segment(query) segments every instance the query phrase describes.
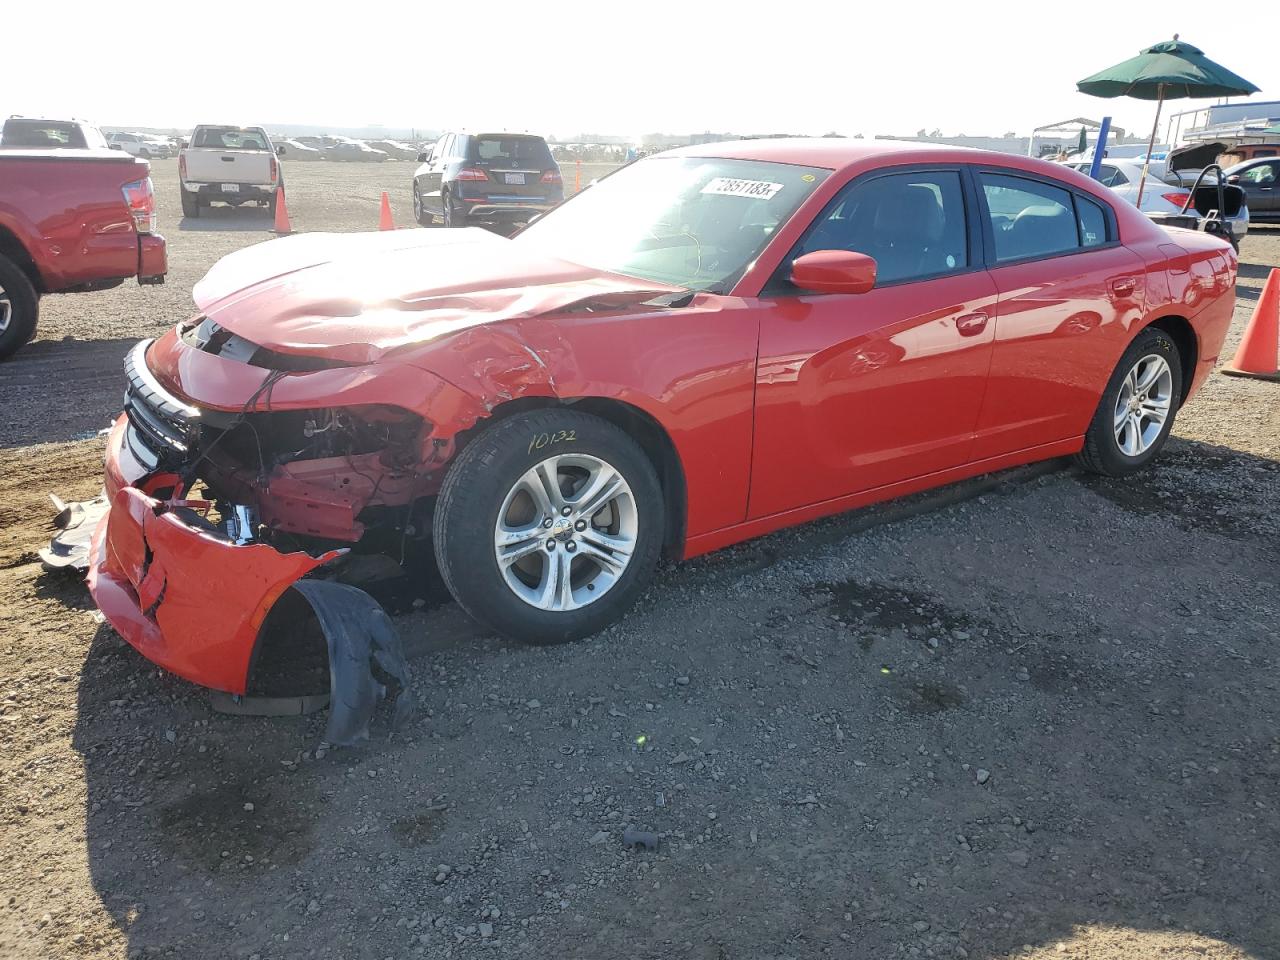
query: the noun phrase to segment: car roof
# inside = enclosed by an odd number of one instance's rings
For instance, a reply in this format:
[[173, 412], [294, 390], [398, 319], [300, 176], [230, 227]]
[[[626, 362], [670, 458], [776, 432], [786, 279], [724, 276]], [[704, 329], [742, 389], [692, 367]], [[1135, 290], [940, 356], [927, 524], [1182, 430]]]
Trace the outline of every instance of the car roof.
[[937, 143], [881, 139], [869, 140], [852, 138], [765, 138], [751, 140], [725, 141], [665, 150], [661, 155], [754, 160], [801, 165], [835, 170], [870, 160], [891, 160], [896, 163], [916, 161], [930, 163], [942, 162], [989, 163], [1026, 169], [1043, 171], [1046, 162], [1017, 155]]

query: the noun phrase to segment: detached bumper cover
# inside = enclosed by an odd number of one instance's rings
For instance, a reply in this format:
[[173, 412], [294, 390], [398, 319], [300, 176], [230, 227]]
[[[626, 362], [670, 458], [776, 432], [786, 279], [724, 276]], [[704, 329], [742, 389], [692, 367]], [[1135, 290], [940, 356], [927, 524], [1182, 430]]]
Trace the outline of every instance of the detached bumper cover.
[[243, 695], [261, 626], [273, 604], [299, 578], [340, 555], [336, 550], [316, 558], [306, 553], [283, 554], [264, 544], [237, 544], [195, 526], [182, 516], [183, 502], [159, 499], [151, 493], [169, 484], [163, 475], [151, 476], [126, 446], [127, 418], [121, 417], [111, 432], [106, 459], [106, 489], [111, 508], [98, 525], [90, 550], [89, 588], [96, 603], [111, 625], [147, 659], [197, 684]]

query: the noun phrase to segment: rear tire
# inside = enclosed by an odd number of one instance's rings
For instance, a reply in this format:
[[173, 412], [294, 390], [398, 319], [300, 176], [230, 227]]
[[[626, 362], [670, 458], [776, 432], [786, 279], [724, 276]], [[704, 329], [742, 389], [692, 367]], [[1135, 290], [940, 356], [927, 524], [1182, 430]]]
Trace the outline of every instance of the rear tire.
[[1113, 477], [1127, 476], [1144, 468], [1159, 455], [1169, 436], [1182, 395], [1182, 358], [1171, 337], [1162, 330], [1147, 328], [1139, 333], [1122, 356], [1105, 389], [1094, 417], [1086, 433], [1084, 446], [1076, 459], [1081, 466], [1090, 472]]
[[[439, 568], [449, 592], [470, 615], [512, 639], [535, 644], [561, 643], [593, 634], [623, 616], [649, 581], [659, 556], [665, 524], [665, 503], [654, 467], [636, 442], [616, 426], [599, 418], [560, 407], [511, 417], [490, 427], [469, 443], [450, 468], [437, 499], [434, 518], [434, 545]], [[555, 479], [553, 487], [540, 484], [536, 467]], [[499, 562], [499, 550], [510, 559]]]
[[0, 332], [0, 360], [6, 359], [29, 341], [35, 334], [39, 304], [39, 296], [26, 274], [15, 262], [0, 254], [0, 323], [4, 323], [4, 328]]
[[184, 217], [197, 218], [200, 216], [200, 203], [198, 195], [180, 187], [181, 195], [181, 206]]
[[442, 192], [443, 219], [444, 227], [449, 228], [460, 227], [465, 226], [465, 217], [455, 205], [451, 197], [448, 192]]

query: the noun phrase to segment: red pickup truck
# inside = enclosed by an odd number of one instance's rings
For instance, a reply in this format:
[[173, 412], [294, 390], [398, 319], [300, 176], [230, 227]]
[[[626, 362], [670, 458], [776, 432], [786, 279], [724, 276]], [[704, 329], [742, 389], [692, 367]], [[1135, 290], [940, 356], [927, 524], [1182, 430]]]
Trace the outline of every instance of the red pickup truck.
[[133, 276], [142, 284], [162, 284], [166, 271], [165, 239], [156, 232], [156, 207], [148, 162], [118, 151], [103, 149], [0, 149], [0, 361], [10, 356], [34, 336], [40, 296], [50, 293], [81, 292], [110, 288]]

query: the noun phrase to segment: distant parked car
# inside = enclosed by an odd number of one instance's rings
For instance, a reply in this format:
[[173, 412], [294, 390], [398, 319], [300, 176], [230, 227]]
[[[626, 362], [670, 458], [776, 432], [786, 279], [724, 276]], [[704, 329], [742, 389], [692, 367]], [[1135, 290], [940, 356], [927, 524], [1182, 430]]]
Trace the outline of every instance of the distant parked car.
[[1274, 222], [1280, 221], [1280, 157], [1260, 157], [1239, 163], [1224, 170], [1228, 183], [1237, 185], [1244, 190], [1251, 215], [1259, 221]]
[[119, 132], [110, 134], [107, 139], [109, 145], [132, 155], [143, 159], [172, 157], [174, 153], [167, 139], [155, 136], [136, 133]]
[[520, 222], [553, 208], [563, 200], [563, 183], [560, 170], [542, 136], [501, 133], [487, 134], [446, 133], [429, 151], [419, 154], [420, 165], [413, 179], [413, 207], [418, 223], [429, 226], [438, 217], [449, 227], [480, 221]]
[[370, 147], [387, 153], [391, 159], [412, 160], [416, 158], [418, 151], [411, 145], [402, 142], [391, 140], [372, 140], [367, 142]]
[[[1165, 182], [1165, 164], [1161, 161], [1152, 161], [1149, 167], [1140, 209], [1145, 213], [1172, 213], [1180, 211], [1190, 194], [1189, 189]], [[1143, 163], [1139, 160], [1105, 158], [1099, 169], [1099, 181], [1132, 204], [1136, 204]], [[1233, 236], [1238, 240], [1247, 234], [1251, 216], [1251, 201], [1227, 218], [1231, 224]], [[1071, 162], [1066, 165], [1087, 175], [1092, 164], [1084, 162]]]
[[386, 152], [371, 147], [362, 141], [347, 140], [336, 143], [325, 151], [325, 159], [335, 161], [384, 161], [389, 158]]
[[295, 139], [286, 139], [278, 143], [287, 149], [288, 158], [292, 161], [318, 161], [324, 159], [324, 151], [316, 147]]
[[99, 149], [107, 147], [107, 142], [98, 128], [83, 121], [73, 120], [54, 120], [11, 116], [4, 123], [0, 136], [0, 148], [17, 149]]

